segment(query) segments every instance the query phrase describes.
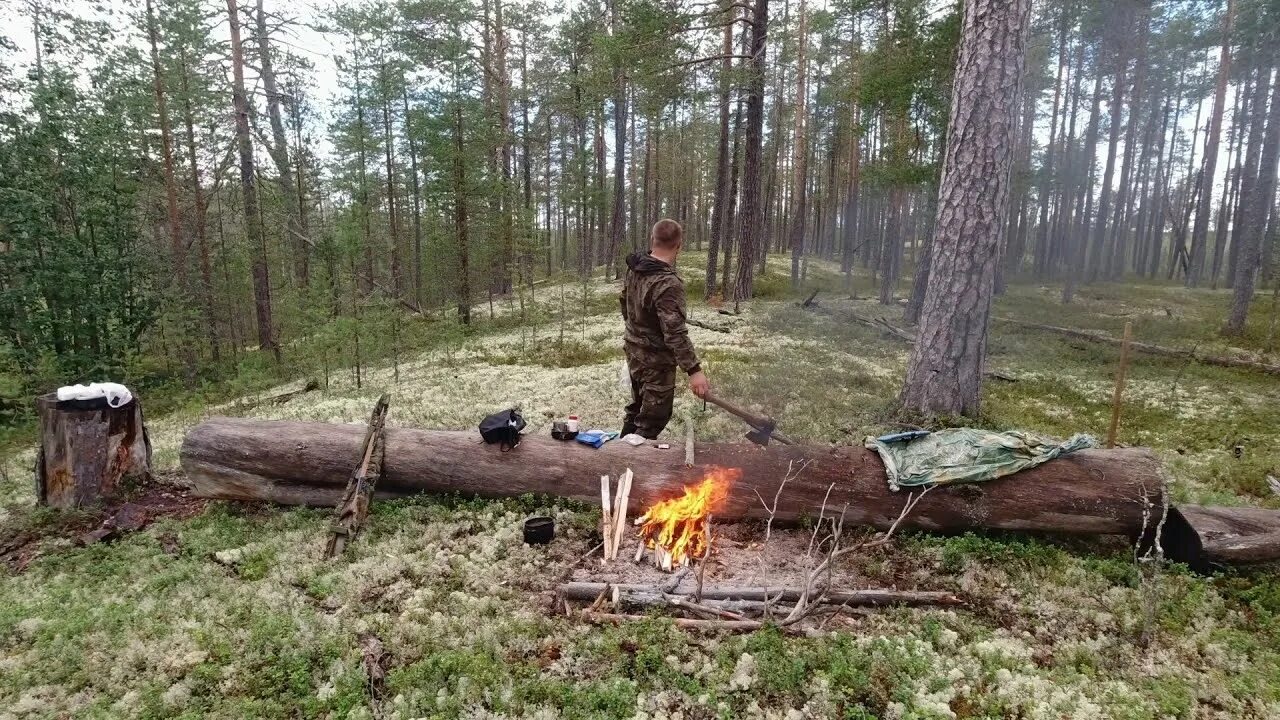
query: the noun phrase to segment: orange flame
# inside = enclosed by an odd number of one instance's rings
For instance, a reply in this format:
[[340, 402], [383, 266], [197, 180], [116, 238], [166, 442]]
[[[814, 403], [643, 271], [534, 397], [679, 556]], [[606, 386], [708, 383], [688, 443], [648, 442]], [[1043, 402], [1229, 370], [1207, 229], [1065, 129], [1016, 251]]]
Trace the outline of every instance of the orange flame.
[[659, 547], [669, 553], [672, 567], [684, 564], [690, 559], [704, 557], [709, 546], [706, 521], [709, 515], [721, 506], [727, 497], [730, 486], [741, 477], [741, 470], [729, 468], [711, 468], [698, 485], [685, 487], [683, 497], [665, 500], [653, 506], [639, 519], [641, 540], [650, 548]]

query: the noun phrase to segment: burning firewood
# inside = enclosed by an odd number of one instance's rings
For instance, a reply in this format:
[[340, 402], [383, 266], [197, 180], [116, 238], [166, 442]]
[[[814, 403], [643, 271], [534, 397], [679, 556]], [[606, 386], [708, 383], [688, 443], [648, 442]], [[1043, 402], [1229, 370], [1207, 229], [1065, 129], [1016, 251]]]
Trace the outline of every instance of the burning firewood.
[[641, 543], [653, 549], [655, 566], [669, 572], [688, 563], [692, 560], [704, 557], [709, 549], [709, 515], [727, 499], [730, 486], [742, 475], [738, 469], [712, 468], [698, 485], [685, 487], [682, 497], [661, 501], [650, 508], [634, 522], [640, 526]]

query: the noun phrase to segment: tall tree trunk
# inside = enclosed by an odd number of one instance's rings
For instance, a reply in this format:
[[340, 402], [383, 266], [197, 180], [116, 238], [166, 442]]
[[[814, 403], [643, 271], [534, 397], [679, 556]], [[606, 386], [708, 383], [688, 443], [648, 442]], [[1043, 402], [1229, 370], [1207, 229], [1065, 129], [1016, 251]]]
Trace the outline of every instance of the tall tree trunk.
[[768, 0], [755, 0], [751, 28], [751, 60], [746, 109], [746, 141], [743, 178], [743, 203], [737, 275], [734, 291], [735, 306], [752, 295], [755, 257], [763, 226], [763, 208], [761, 200], [761, 163], [763, 147], [763, 113], [768, 23]]
[[194, 119], [188, 82], [189, 69], [186, 46], [183, 44], [180, 55], [182, 79], [183, 114], [186, 134], [186, 146], [191, 178], [191, 191], [195, 206], [195, 217], [193, 223], [199, 255], [201, 282], [201, 305], [211, 352], [211, 358], [215, 364], [220, 363], [220, 335], [214, 306], [212, 272], [206, 232], [207, 210], [207, 200], [201, 187], [195, 141]]
[[[1233, 184], [1238, 193], [1232, 220], [1231, 245], [1231, 259], [1228, 278], [1228, 284], [1234, 283], [1239, 262], [1239, 252], [1246, 244], [1244, 237], [1254, 193], [1261, 179], [1259, 173], [1267, 116], [1267, 96], [1270, 85], [1270, 68], [1260, 68], [1256, 75], [1252, 92], [1248, 92], [1247, 84], [1241, 88], [1241, 94], [1249, 93], [1243, 102], [1247, 107], [1245, 122], [1236, 121], [1237, 143], [1245, 143], [1247, 138], [1245, 157], [1242, 166], [1239, 161], [1239, 149], [1237, 148], [1237, 166]], [[1225, 235], [1225, 222], [1219, 222], [1219, 232]]]
[[724, 299], [729, 299], [733, 286], [734, 272], [737, 268], [733, 265], [735, 245], [740, 241], [740, 228], [744, 218], [738, 210], [740, 193], [741, 157], [742, 153], [741, 128], [744, 112], [744, 100], [740, 92], [735, 108], [732, 128], [733, 144], [729, 160], [730, 164], [730, 176], [722, 235], [722, 261], [721, 294]]
[[[1243, 333], [1255, 288], [1255, 280], [1261, 260], [1261, 247], [1265, 226], [1275, 198], [1278, 166], [1280, 162], [1280, 72], [1275, 72], [1265, 138], [1259, 165], [1259, 176], [1257, 184], [1249, 198], [1244, 220], [1245, 225], [1237, 270], [1233, 285], [1234, 294], [1230, 314], [1223, 332], [1228, 335], [1239, 335]], [[1257, 113], [1266, 103], [1265, 83], [1260, 83], [1261, 88], [1257, 95]], [[1272, 218], [1273, 228], [1280, 218]]]
[[1048, 144], [1045, 151], [1044, 169], [1038, 195], [1039, 208], [1034, 265], [1034, 274], [1037, 279], [1044, 279], [1050, 271], [1049, 253], [1049, 216], [1050, 200], [1053, 195], [1052, 191], [1060, 186], [1055, 171], [1055, 164], [1058, 151], [1058, 139], [1057, 132], [1060, 103], [1062, 98], [1063, 80], [1067, 64], [1067, 14], [1064, 9], [1060, 9], [1061, 17], [1059, 32], [1058, 57], [1058, 65], [1055, 77], [1054, 92], [1050, 121], [1050, 131]]
[[717, 160], [715, 194], [711, 222], [711, 235], [707, 255], [704, 298], [713, 298], [717, 291], [717, 266], [720, 248], [726, 237], [727, 218], [726, 207], [729, 197], [729, 150], [730, 82], [729, 77], [732, 72], [732, 45], [734, 21], [736, 14], [733, 8], [729, 8], [723, 32], [721, 69], [719, 79], [719, 132], [717, 146]]
[[259, 53], [260, 73], [266, 97], [269, 119], [272, 131], [272, 142], [267, 148], [277, 170], [281, 195], [286, 211], [286, 231], [288, 238], [287, 245], [292, 248], [295, 279], [300, 287], [306, 287], [309, 282], [309, 250], [302, 234], [299, 200], [295, 193], [292, 167], [290, 163], [287, 137], [285, 133], [281, 108], [281, 95], [274, 71], [263, 0], [256, 0], [256, 11], [257, 41]]
[[1188, 272], [1186, 280], [1186, 287], [1197, 287], [1201, 281], [1205, 264], [1207, 233], [1211, 210], [1213, 185], [1216, 175], [1218, 148], [1226, 102], [1226, 92], [1230, 74], [1231, 58], [1231, 41], [1235, 10], [1235, 0], [1228, 0], [1223, 21], [1223, 36], [1213, 108], [1205, 143], [1204, 165], [1198, 181], [1199, 188], [1195, 221], [1192, 233]]
[[163, 73], [158, 51], [158, 33], [152, 1], [146, 0], [148, 35], [153, 76], [154, 99], [160, 127], [168, 228], [170, 237], [174, 283], [175, 309], [180, 314], [177, 325], [181, 334], [177, 341], [180, 355], [188, 383], [193, 382], [197, 371], [194, 347], [190, 337], [190, 322], [186, 315], [186, 298], [189, 292], [186, 265], [186, 243], [179, 214], [170, 125], [168, 116]]
[[1109, 109], [1109, 135], [1107, 153], [1092, 236], [1092, 245], [1088, 259], [1087, 282], [1092, 283], [1097, 281], [1102, 269], [1102, 259], [1107, 250], [1105, 246], [1110, 209], [1113, 175], [1116, 163], [1117, 151], [1122, 125], [1123, 101], [1126, 71], [1128, 61], [1124, 41], [1116, 41], [1116, 64]]
[[1086, 134], [1085, 149], [1081, 157], [1082, 167], [1078, 170], [1080, 177], [1077, 183], [1075, 205], [1082, 208], [1077, 223], [1072, 223], [1069, 217], [1065, 227], [1069, 255], [1067, 276], [1061, 300], [1065, 304], [1072, 302], [1077, 284], [1084, 277], [1088, 228], [1091, 216], [1093, 174], [1094, 170], [1100, 113], [1102, 74], [1098, 72], [1092, 94], [1092, 106]]
[[789, 237], [791, 252], [791, 280], [793, 289], [800, 289], [800, 262], [803, 251], [807, 216], [807, 183], [808, 139], [806, 134], [807, 116], [806, 81], [807, 77], [806, 50], [808, 44], [807, 29], [807, 9], [805, 0], [800, 0], [797, 51], [797, 72], [793, 142], [794, 164], [791, 222]]
[[[615, 94], [613, 104], [614, 137], [613, 202], [609, 233], [609, 248], [606, 260], [607, 264], [605, 271], [607, 276], [614, 267], [614, 259], [618, 249], [622, 247], [625, 230], [625, 175], [627, 128], [627, 88], [620, 53], [614, 60], [613, 74]], [[611, 0], [610, 9], [612, 32], [616, 39], [619, 31], [618, 8], [619, 0]]]
[[411, 189], [413, 205], [413, 292], [414, 304], [421, 309], [423, 303], [422, 254], [421, 191], [419, 172], [417, 147], [410, 120], [410, 110], [407, 87], [403, 87], [402, 96], [404, 116], [404, 131], [410, 158]]
[[927, 415], [977, 415], [980, 409], [980, 393], [995, 272], [1009, 205], [1009, 189], [1030, 14], [1031, 0], [966, 0], [954, 82], [933, 246], [933, 261], [917, 338], [910, 357], [900, 401], [904, 410]]
[[399, 227], [399, 214], [397, 206], [397, 172], [394, 160], [394, 139], [392, 128], [390, 109], [391, 97], [391, 83], [385, 63], [380, 68], [379, 76], [382, 105], [384, 155], [386, 178], [386, 189], [390, 242], [390, 268], [393, 292], [397, 299], [403, 298], [405, 288]]
[[252, 255], [252, 273], [259, 349], [271, 351], [277, 363], [281, 362], [281, 351], [274, 334], [271, 290], [266, 243], [262, 225], [257, 188], [255, 182], [255, 167], [249, 125], [249, 112], [244, 80], [244, 58], [236, 0], [227, 0], [230, 31], [233, 75], [233, 104], [239, 160], [245, 231]]
[[1086, 48], [1082, 41], [1077, 49], [1075, 63], [1071, 71], [1071, 88], [1069, 94], [1070, 109], [1064, 114], [1062, 139], [1063, 155], [1063, 168], [1058, 186], [1050, 243], [1050, 270], [1062, 265], [1069, 283], [1073, 269], [1074, 254], [1071, 240], [1075, 195], [1074, 189], [1078, 184], [1077, 175], [1076, 130]]
[[471, 291], [470, 286], [467, 194], [468, 194], [466, 173], [462, 109], [459, 99], [455, 99], [455, 120], [453, 129], [454, 151], [454, 192], [455, 228], [458, 258], [457, 298], [459, 319], [464, 324], [469, 324], [470, 318]]
[[1124, 152], [1121, 172], [1116, 190], [1115, 204], [1110, 233], [1107, 243], [1111, 248], [1111, 257], [1105, 268], [1105, 277], [1112, 280], [1118, 279], [1124, 274], [1129, 222], [1131, 214], [1137, 131], [1141, 105], [1140, 100], [1145, 85], [1147, 65], [1147, 50], [1149, 27], [1149, 8], [1145, 2], [1139, 10], [1140, 29], [1130, 94], [1127, 126], [1125, 131]]

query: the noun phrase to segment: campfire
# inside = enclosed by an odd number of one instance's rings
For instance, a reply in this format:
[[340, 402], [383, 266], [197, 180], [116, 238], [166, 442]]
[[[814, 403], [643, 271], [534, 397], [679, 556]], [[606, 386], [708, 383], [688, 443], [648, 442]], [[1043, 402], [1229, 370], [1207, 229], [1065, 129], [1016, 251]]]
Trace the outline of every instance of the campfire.
[[710, 545], [709, 517], [727, 499], [729, 487], [742, 476], [740, 469], [712, 468], [698, 484], [684, 488], [683, 496], [662, 501], [651, 507], [635, 521], [639, 528], [641, 542], [638, 555], [647, 547], [653, 550], [654, 564], [663, 570], [670, 571], [706, 555]]

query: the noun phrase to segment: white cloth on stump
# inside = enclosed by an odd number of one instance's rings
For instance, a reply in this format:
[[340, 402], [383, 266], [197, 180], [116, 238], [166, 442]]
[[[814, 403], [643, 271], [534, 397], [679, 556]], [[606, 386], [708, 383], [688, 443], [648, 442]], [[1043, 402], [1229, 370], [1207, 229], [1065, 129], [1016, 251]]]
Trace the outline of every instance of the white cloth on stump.
[[118, 408], [124, 406], [132, 400], [132, 394], [125, 385], [117, 383], [108, 382], [104, 383], [91, 383], [87, 385], [78, 384], [59, 388], [56, 393], [58, 401], [79, 400], [89, 400], [105, 397], [109, 406], [113, 408]]

